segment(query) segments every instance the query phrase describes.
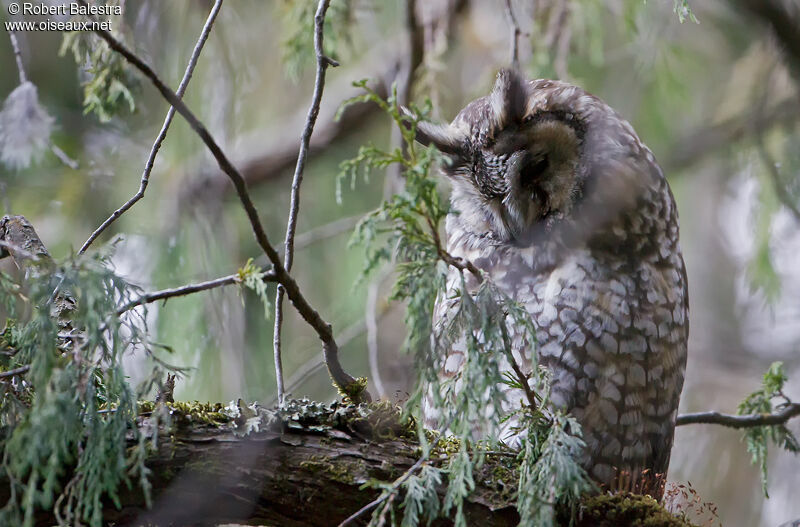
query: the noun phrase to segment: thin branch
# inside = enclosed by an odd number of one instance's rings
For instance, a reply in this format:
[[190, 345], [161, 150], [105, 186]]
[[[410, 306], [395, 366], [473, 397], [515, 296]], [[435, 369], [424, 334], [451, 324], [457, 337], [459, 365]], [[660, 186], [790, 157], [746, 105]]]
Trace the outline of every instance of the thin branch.
[[[270, 243], [248, 191], [246, 182], [221, 149], [207, 129], [173, 91], [169, 89], [150, 67], [108, 32], [99, 27], [93, 31], [106, 42], [111, 49], [119, 53], [132, 65], [145, 75], [162, 95], [184, 118], [190, 126], [206, 145], [216, 160], [221, 170], [230, 178], [245, 211], [258, 244], [274, 266], [275, 280], [285, 287], [287, 295], [303, 319], [315, 330], [323, 345], [323, 351], [330, 374], [334, 381], [340, 388], [345, 389], [356, 381], [343, 370], [338, 360], [338, 350], [331, 327], [307, 301], [293, 277], [283, 268], [278, 252]], [[369, 394], [365, 391], [361, 397], [369, 401]], [[87, 5], [85, 0], [78, 0], [83, 6]]]
[[[408, 470], [394, 481], [391, 487], [387, 488], [380, 496], [357, 511], [339, 524], [338, 527], [345, 527], [357, 519], [362, 515], [379, 505], [388, 499], [394, 499], [393, 497], [402, 484], [428, 460], [433, 449], [429, 448]], [[453, 420], [452, 416], [446, 424], [437, 431], [436, 437], [442, 437], [445, 431], [449, 429]]]
[[438, 230], [431, 219], [426, 216], [426, 221], [430, 229], [432, 237], [436, 247], [438, 255], [444, 262], [458, 269], [462, 272], [466, 270], [475, 276], [479, 283], [483, 281], [483, 276], [474, 264], [469, 260], [451, 255], [442, 245]]
[[512, 30], [510, 42], [510, 52], [512, 69], [519, 70], [520, 66], [519, 57], [519, 39], [522, 33], [520, 27], [513, 11], [512, 0], [506, 0], [505, 3], [506, 13]]
[[529, 408], [533, 413], [538, 407], [535, 395], [531, 389], [529, 383], [529, 378], [524, 374], [515, 357], [511, 348], [507, 327], [504, 323], [501, 327], [501, 329], [504, 345], [507, 351], [506, 355], [528, 401]]
[[[303, 131], [291, 189], [290, 207], [285, 240], [284, 267], [288, 273], [292, 270], [295, 236], [300, 202], [300, 190], [307, 158], [311, 136], [318, 116], [325, 83], [325, 77], [328, 66], [338, 66], [337, 62], [324, 55], [324, 23], [327, 10], [330, 4], [330, 0], [320, 0], [318, 4], [314, 19], [315, 23], [314, 44], [317, 64], [314, 91]], [[274, 358], [279, 404], [282, 405], [284, 400], [284, 384], [281, 354], [281, 331], [282, 325], [284, 288], [279, 284], [276, 293], [273, 344]]]
[[[293, 393], [296, 389], [304, 384], [308, 379], [326, 365], [322, 357], [315, 356], [299, 367], [291, 377], [285, 382], [287, 393]], [[346, 346], [355, 339], [362, 335], [366, 330], [366, 324], [364, 318], [347, 327], [336, 335], [335, 339], [341, 348]], [[379, 316], [379, 320], [383, 317], [388, 310], [384, 310]], [[277, 404], [277, 396], [271, 401], [271, 405]]]
[[30, 365], [25, 365], [20, 367], [0, 373], [0, 379], [6, 378], [25, 373], [30, 370]]
[[[190, 126], [206, 145], [214, 157], [220, 168], [232, 181], [250, 222], [254, 234], [259, 245], [276, 267], [280, 266], [280, 258], [276, 250], [271, 245], [262, 225], [257, 211], [247, 190], [245, 181], [237, 170], [232, 164], [205, 126], [171, 89], [165, 85], [153, 69], [107, 31], [97, 27], [94, 32], [108, 44], [110, 48], [120, 54], [133, 66], [146, 76], [161, 94], [186, 120]], [[87, 5], [85, 0], [78, 0], [83, 6]]]
[[[117, 311], [118, 316], [119, 315], [141, 305], [179, 296], [184, 296], [203, 291], [237, 283], [241, 281], [239, 273], [195, 284], [191, 284], [175, 288], [167, 289], [145, 294], [121, 307]], [[270, 271], [262, 274], [263, 281], [275, 281], [275, 273]]]
[[[109, 216], [91, 235], [84, 243], [78, 252], [83, 254], [100, 234], [143, 197], [147, 188], [156, 157], [167, 134], [176, 111], [174, 106], [170, 106], [161, 129], [152, 147], [143, 171], [139, 188], [135, 195]], [[208, 38], [222, 4], [223, 0], [216, 0], [209, 14], [194, 48], [182, 79], [176, 92], [176, 96], [181, 100], [191, 79], [202, 50]]]
[[[403, 96], [406, 78], [413, 79], [405, 74], [409, 56], [422, 63], [425, 48], [437, 54], [443, 51], [433, 41], [425, 43], [425, 34], [432, 38], [440, 32], [449, 40], [453, 35], [452, 27], [467, 10], [468, 2], [464, 0], [455, 0], [443, 10], [416, 17], [410, 53], [404, 44], [407, 36], [386, 41], [386, 46], [374, 46], [350, 68], [358, 73], [359, 78], [375, 79], [371, 86], [381, 98], [388, 98], [391, 81], [397, 79], [398, 98]], [[297, 155], [297, 143], [284, 135], [285, 129], [296, 126], [299, 130], [305, 121], [307, 108], [292, 112], [288, 118], [280, 123], [254, 129], [240, 137], [236, 163], [251, 188], [283, 178], [295, 166]], [[320, 114], [310, 145], [310, 156], [334, 147], [338, 142], [364, 128], [371, 120], [384, 115], [377, 105], [365, 103], [351, 105], [335, 120], [338, 104], [322, 104]], [[226, 181], [217, 171], [206, 166], [206, 161], [198, 156], [197, 160], [187, 164], [189, 171], [199, 172], [198, 176], [182, 187], [179, 199], [181, 204], [197, 201], [209, 196], [219, 199], [230, 191]], [[330, 78], [326, 86], [326, 101], [341, 101], [355, 94], [350, 81], [332, 83]], [[274, 137], [268, 144], [264, 144], [263, 137]], [[407, 15], [412, 12], [406, 7]]]
[[74, 170], [79, 170], [79, 162], [71, 158], [59, 147], [55, 144], [51, 142], [50, 148], [52, 153], [66, 166]]
[[764, 426], [771, 426], [784, 424], [792, 418], [800, 415], [800, 403], [789, 403], [782, 406], [776, 411], [772, 413], [761, 414], [739, 415], [724, 414], [714, 411], [678, 415], [676, 423], [676, 427], [689, 424], [715, 424], [737, 429]]
[[377, 498], [364, 506], [339, 524], [338, 527], [345, 527], [353, 522], [363, 515], [379, 505], [388, 499], [393, 497], [401, 485], [415, 472], [420, 468], [427, 459], [428, 456], [422, 456], [402, 475], [396, 479], [392, 486], [383, 493]]
[[561, 28], [558, 32], [555, 44], [555, 51], [553, 61], [554, 69], [560, 79], [568, 79], [568, 64], [569, 50], [571, 41], [572, 25], [568, 23], [569, 18], [571, 14], [571, 8], [569, 2], [563, 2], [563, 10]]
[[21, 51], [14, 31], [8, 28], [8, 25], [6, 29], [8, 33], [11, 43], [17, 66], [20, 82], [21, 85], [27, 82], [27, 78], [25, 72], [22, 59]]

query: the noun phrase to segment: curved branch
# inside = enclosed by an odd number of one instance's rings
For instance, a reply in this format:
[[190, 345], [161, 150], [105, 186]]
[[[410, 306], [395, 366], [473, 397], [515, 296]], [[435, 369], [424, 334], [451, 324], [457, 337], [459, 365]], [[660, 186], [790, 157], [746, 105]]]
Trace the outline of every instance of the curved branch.
[[761, 414], [739, 415], [724, 414], [714, 411], [678, 415], [676, 423], [676, 427], [689, 424], [715, 424], [733, 428], [749, 428], [763, 426], [771, 426], [784, 424], [792, 418], [800, 415], [800, 403], [790, 403], [781, 407], [775, 412], [768, 414]]
[[6, 25], [6, 30], [9, 36], [11, 43], [17, 67], [20, 81], [20, 84], [23, 84], [27, 82], [27, 77], [24, 69], [21, 51], [17, 40], [15, 32]]
[[0, 373], [0, 379], [2, 379], [25, 373], [30, 370], [30, 365], [25, 365], [20, 367]]
[[[170, 106], [161, 129], [152, 147], [143, 171], [139, 188], [135, 195], [109, 216], [90, 236], [83, 244], [78, 253], [82, 255], [102, 232], [141, 199], [142, 199], [147, 188], [156, 157], [166, 136], [176, 111], [174, 106]], [[216, 0], [202, 30], [191, 56], [183, 77], [176, 92], [177, 98], [182, 98], [190, 81], [202, 50], [207, 40], [222, 4], [222, 0]]]
[[[164, 83], [151, 67], [147, 64], [107, 31], [99, 28], [93, 31], [107, 43], [110, 48], [121, 55], [133, 66], [149, 79], [154, 86], [187, 122], [192, 129], [203, 141], [214, 157], [220, 168], [231, 180], [248, 217], [256, 239], [259, 245], [276, 267], [282, 267], [278, 253], [269, 241], [254, 204], [247, 189], [246, 183], [241, 175], [233, 165], [205, 126], [175, 93], [168, 87]], [[86, 5], [85, 0], [78, 0], [82, 5]]]
[[[338, 350], [331, 327], [309, 303], [302, 293], [296, 281], [283, 267], [278, 253], [270, 242], [261, 222], [258, 212], [249, 194], [246, 181], [233, 165], [205, 126], [171, 89], [165, 85], [153, 69], [107, 31], [97, 27], [94, 32], [108, 44], [110, 48], [124, 57], [128, 62], [145, 75], [162, 95], [177, 111], [207, 146], [221, 169], [229, 178], [233, 184], [250, 223], [257, 242], [274, 267], [275, 281], [284, 287], [288, 296], [303, 319], [314, 329], [322, 343], [324, 353], [329, 370], [334, 381], [343, 390], [352, 385], [356, 381], [342, 369], [337, 356]], [[362, 396], [369, 400], [369, 394], [364, 392]], [[78, 0], [83, 6], [87, 5], [85, 0]]]
[[[290, 207], [284, 245], [284, 267], [287, 272], [292, 270], [295, 237], [300, 201], [300, 190], [309, 149], [310, 141], [319, 112], [325, 84], [325, 76], [328, 66], [338, 66], [337, 62], [324, 55], [324, 23], [327, 10], [330, 4], [330, 0], [320, 0], [315, 15], [314, 21], [315, 25], [314, 44], [317, 65], [314, 89], [312, 99], [301, 138], [301, 142], [291, 188]], [[281, 335], [283, 311], [284, 288], [279, 284], [276, 292], [273, 342], [274, 358], [277, 386], [278, 401], [282, 406], [284, 398], [284, 383], [281, 353]]]
[[[240, 282], [240, 275], [237, 273], [212, 280], [183, 286], [175, 288], [167, 289], [145, 294], [137, 299], [126, 304], [117, 310], [118, 315], [142, 305], [179, 296], [183, 296]], [[262, 280], [267, 281], [275, 281], [275, 274], [272, 272], [264, 272], [262, 275]]]

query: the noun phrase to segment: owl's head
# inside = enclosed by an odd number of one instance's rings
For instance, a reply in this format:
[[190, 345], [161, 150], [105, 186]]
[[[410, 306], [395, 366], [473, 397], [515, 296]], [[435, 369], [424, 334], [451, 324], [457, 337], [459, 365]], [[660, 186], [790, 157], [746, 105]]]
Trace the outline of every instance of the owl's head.
[[[601, 101], [578, 88], [561, 82], [544, 80], [528, 81], [512, 70], [501, 70], [491, 94], [469, 103], [448, 126], [420, 122], [416, 139], [424, 145], [434, 144], [445, 156], [444, 172], [452, 182], [454, 209], [473, 230], [486, 231], [504, 241], [520, 240], [535, 227], [570, 217], [597, 185], [592, 185], [593, 172], [607, 172], [598, 168], [625, 162], [641, 152], [634, 150], [639, 142], [629, 125]], [[628, 166], [617, 181], [608, 181], [604, 193], [626, 185], [625, 172], [637, 172], [636, 168]]]

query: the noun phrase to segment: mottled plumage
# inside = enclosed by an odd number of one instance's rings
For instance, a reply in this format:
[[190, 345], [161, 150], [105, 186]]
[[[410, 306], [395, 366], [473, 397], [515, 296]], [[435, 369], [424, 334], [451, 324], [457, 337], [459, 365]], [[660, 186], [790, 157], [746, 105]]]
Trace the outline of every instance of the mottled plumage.
[[[523, 81], [515, 72], [501, 71], [492, 94], [472, 102], [464, 108], [450, 125], [422, 125], [417, 138], [423, 143], [434, 143], [450, 160], [443, 170], [452, 184], [452, 209], [446, 224], [448, 253], [472, 261], [502, 290], [526, 307], [536, 328], [539, 363], [552, 372], [551, 401], [573, 414], [582, 425], [587, 448], [582, 462], [594, 479], [610, 488], [643, 490], [658, 494], [668, 465], [686, 360], [688, 329], [688, 303], [686, 273], [679, 245], [678, 214], [669, 186], [651, 151], [639, 139], [629, 123], [599, 99], [572, 85], [550, 80]], [[456, 345], [442, 362], [445, 378], [458, 371], [462, 351]], [[454, 308], [454, 300], [438, 300], [435, 319], [440, 328]], [[530, 370], [530, 346], [520, 346], [518, 360]], [[457, 271], [452, 269], [448, 286], [456, 289], [460, 283]], [[510, 404], [518, 404], [522, 394], [509, 392]], [[468, 277], [468, 287], [476, 287], [474, 277]]]

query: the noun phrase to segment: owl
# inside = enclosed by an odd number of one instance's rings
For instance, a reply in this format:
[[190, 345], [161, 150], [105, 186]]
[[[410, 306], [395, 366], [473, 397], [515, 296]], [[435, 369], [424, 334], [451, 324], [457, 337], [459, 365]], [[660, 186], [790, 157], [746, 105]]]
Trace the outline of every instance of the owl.
[[[526, 308], [535, 330], [535, 342], [518, 344], [513, 354], [528, 374], [535, 363], [549, 371], [551, 403], [575, 417], [580, 424], [586, 446], [579, 459], [589, 475], [605, 489], [661, 495], [668, 466], [687, 355], [688, 321], [687, 277], [679, 243], [678, 213], [671, 190], [651, 151], [640, 140], [629, 123], [603, 101], [575, 86], [552, 80], [525, 80], [513, 70], [500, 71], [491, 94], [469, 103], [448, 126], [421, 122], [416, 137], [424, 145], [434, 144], [445, 156], [442, 170], [451, 185], [451, 212], [446, 220], [447, 252], [472, 262], [500, 290]], [[443, 380], [457, 376], [464, 352], [456, 343], [441, 360]], [[451, 294], [437, 299], [434, 326], [441, 328], [457, 308]], [[454, 290], [461, 285], [460, 272], [451, 268], [447, 288]], [[509, 406], [520, 405], [520, 391], [505, 387]], [[467, 289], [478, 287], [478, 280], [467, 273]], [[501, 369], [510, 366], [502, 358]]]

